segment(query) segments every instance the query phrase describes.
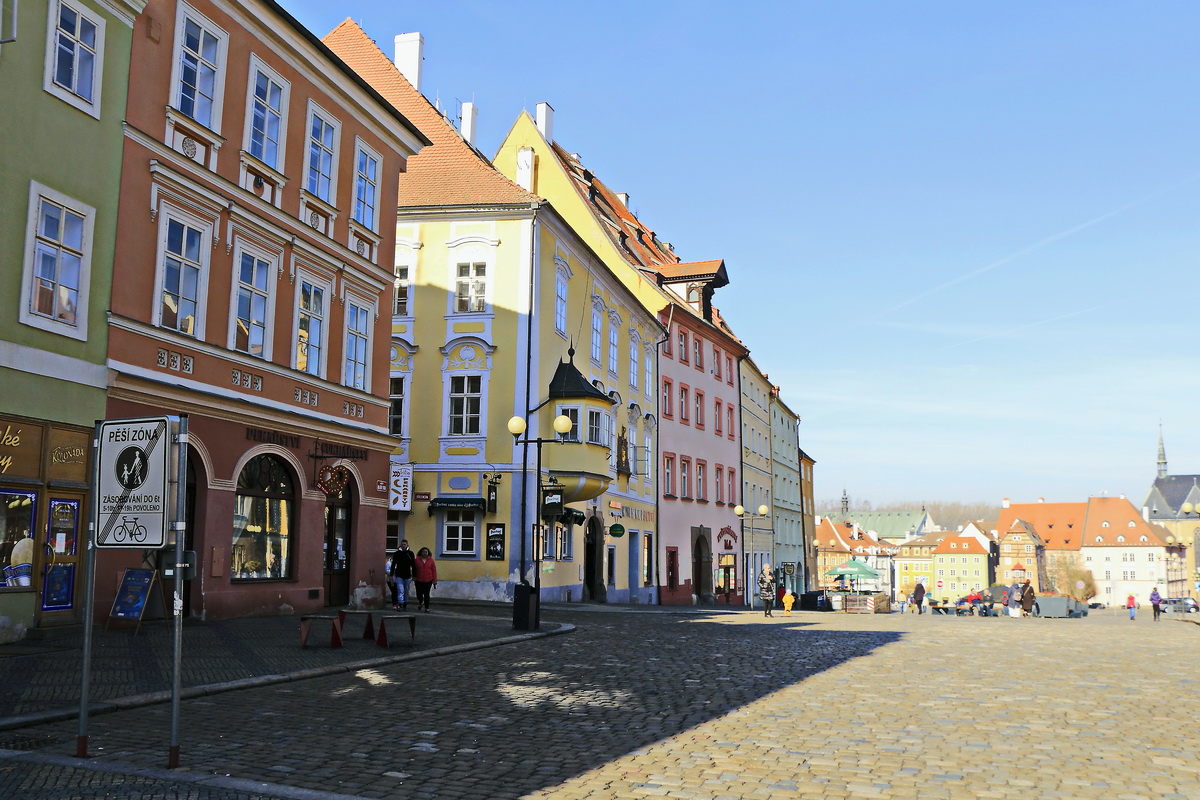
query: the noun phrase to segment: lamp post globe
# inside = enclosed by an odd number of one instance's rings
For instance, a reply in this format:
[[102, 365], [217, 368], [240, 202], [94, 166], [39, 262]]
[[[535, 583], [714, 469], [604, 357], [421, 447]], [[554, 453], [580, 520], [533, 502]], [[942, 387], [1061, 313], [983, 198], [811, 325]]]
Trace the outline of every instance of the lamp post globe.
[[518, 437], [524, 433], [526, 429], [526, 423], [523, 417], [518, 416], [514, 416], [507, 422], [507, 428], [514, 437]]
[[770, 511], [769, 507], [764, 504], [759, 506], [757, 510], [759, 516], [768, 516]]
[[736, 516], [740, 517], [745, 514], [745, 509], [742, 505], [738, 505], [733, 509]]
[[1181, 512], [1185, 514], [1189, 514], [1196, 510], [1196, 506], [1189, 502], [1184, 502], [1180, 508]]
[[552, 421], [552, 426], [555, 431], [560, 434], [566, 434], [572, 429], [573, 425], [571, 418], [565, 415], [559, 415]]

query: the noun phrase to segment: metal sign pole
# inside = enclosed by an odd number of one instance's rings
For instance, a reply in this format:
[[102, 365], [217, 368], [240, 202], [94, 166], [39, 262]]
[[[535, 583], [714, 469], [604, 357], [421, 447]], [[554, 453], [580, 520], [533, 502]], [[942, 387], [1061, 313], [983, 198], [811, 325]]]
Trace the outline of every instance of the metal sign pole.
[[184, 557], [184, 541], [186, 530], [186, 474], [188, 439], [188, 416], [182, 413], [178, 419], [177, 435], [176, 502], [175, 518], [172, 525], [175, 535], [174, 560], [175, 587], [173, 607], [174, 619], [173, 678], [171, 708], [171, 733], [168, 764], [169, 770], [179, 767], [180, 746], [179, 741], [179, 729], [183, 627], [183, 607], [184, 575], [187, 568]]
[[[88, 711], [90, 688], [91, 655], [93, 634], [93, 616], [96, 552], [94, 538], [96, 534], [96, 525], [89, 519], [84, 572], [84, 609], [83, 624], [84, 632], [82, 658], [79, 722], [76, 752], [77, 758], [86, 758], [88, 747]], [[101, 421], [95, 421], [93, 441], [93, 470], [90, 502], [93, 516], [98, 500], [96, 486], [99, 464], [100, 435]]]

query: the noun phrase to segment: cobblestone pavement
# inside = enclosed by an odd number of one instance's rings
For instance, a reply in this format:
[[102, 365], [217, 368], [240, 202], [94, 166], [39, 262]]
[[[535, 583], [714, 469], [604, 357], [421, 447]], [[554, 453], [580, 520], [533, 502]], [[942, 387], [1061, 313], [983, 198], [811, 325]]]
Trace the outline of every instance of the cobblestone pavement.
[[[1130, 620], [1113, 610], [1078, 620], [949, 618], [895, 614], [874, 616], [804, 613], [767, 619], [753, 612], [689, 616], [656, 612], [604, 613], [546, 608], [543, 620], [577, 625], [569, 635], [208, 696], [183, 703], [182, 793], [145, 796], [214, 798], [243, 797], [206, 780], [240, 779], [269, 797], [353, 796], [371, 798], [780, 798], [1200, 798], [1199, 693], [1192, 666], [1200, 649], [1200, 626], [1173, 621]], [[169, 707], [145, 706], [92, 719], [92, 769], [158, 769], [165, 763]], [[21, 779], [27, 760], [73, 754], [75, 728], [68, 722], [25, 728], [26, 754], [0, 760]], [[44, 797], [19, 788], [0, 770], [0, 798]], [[59, 788], [54, 797], [103, 797]], [[188, 794], [199, 787], [227, 794]]]

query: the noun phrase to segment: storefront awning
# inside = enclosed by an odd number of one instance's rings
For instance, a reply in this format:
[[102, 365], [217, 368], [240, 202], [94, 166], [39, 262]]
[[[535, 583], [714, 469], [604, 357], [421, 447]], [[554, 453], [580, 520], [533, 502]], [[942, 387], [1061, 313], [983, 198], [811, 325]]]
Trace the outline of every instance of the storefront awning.
[[440, 496], [431, 500], [428, 505], [428, 510], [430, 514], [439, 509], [470, 509], [482, 512], [486, 509], [485, 499], [481, 497], [461, 496]]

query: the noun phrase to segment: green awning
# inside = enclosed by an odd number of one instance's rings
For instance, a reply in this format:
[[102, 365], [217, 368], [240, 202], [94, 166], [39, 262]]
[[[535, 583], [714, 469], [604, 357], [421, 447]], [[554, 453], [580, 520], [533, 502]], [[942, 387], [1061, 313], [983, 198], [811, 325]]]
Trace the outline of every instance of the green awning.
[[429, 501], [428, 510], [430, 514], [439, 509], [470, 509], [482, 512], [486, 509], [486, 501], [483, 497], [457, 496], [439, 496]]

